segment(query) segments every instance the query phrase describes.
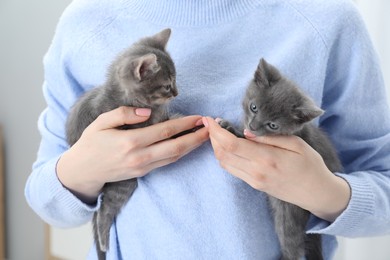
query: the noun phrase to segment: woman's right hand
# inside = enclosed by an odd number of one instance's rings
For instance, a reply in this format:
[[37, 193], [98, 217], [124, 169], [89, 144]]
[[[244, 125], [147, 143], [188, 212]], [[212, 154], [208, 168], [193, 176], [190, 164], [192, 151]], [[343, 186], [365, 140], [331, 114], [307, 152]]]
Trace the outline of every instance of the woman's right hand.
[[201, 116], [189, 116], [171, 120], [143, 128], [127, 130], [118, 130], [117, 127], [127, 124], [136, 124], [147, 120], [151, 114], [149, 109], [126, 107], [120, 107], [109, 112], [102, 114], [86, 128], [78, 141], [62, 155], [57, 164], [57, 176], [63, 185], [83, 201], [87, 203], [94, 203], [103, 186], [107, 182], [112, 182], [144, 176], [154, 169], [172, 163], [198, 147], [208, 139], [208, 130], [204, 128], [171, 140], [172, 136], [201, 124]]

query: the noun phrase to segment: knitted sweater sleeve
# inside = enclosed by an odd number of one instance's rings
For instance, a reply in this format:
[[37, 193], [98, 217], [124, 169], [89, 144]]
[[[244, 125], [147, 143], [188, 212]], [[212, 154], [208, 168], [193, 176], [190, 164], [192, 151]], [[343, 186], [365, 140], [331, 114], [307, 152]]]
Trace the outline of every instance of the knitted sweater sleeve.
[[323, 98], [323, 108], [327, 111], [319, 123], [328, 132], [336, 145], [344, 166], [344, 172], [336, 174], [349, 183], [352, 193], [348, 206], [344, 211], [332, 224], [313, 217], [310, 223], [308, 232], [350, 237], [357, 237], [390, 234], [390, 113], [384, 83], [376, 54], [370, 40], [364, 24], [357, 10], [350, 4], [343, 4], [341, 9], [343, 15], [333, 20], [333, 32], [323, 36], [328, 45], [329, 55]]
[[72, 74], [70, 58], [76, 46], [72, 45], [75, 36], [72, 30], [76, 25], [80, 19], [68, 8], [64, 13], [59, 23], [52, 43], [44, 59], [44, 69], [45, 73], [44, 77], [43, 91], [47, 106], [40, 116], [38, 122], [38, 126], [41, 136], [41, 141], [36, 161], [33, 165], [32, 171], [26, 183], [25, 190], [25, 196], [28, 203], [35, 212], [45, 221], [52, 225], [60, 227], [74, 227], [85, 223], [90, 220], [94, 211], [99, 207], [99, 202], [95, 205], [88, 205], [83, 203], [61, 184], [56, 174], [56, 163], [63, 152], [69, 148], [65, 136], [65, 124], [68, 111], [76, 99], [83, 91], [80, 85]]

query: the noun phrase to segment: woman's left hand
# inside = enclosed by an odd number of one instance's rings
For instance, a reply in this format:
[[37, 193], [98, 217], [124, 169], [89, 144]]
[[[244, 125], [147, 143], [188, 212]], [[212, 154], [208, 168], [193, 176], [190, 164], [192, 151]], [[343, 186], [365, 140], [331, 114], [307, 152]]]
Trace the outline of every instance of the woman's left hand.
[[342, 212], [348, 204], [351, 192], [348, 183], [343, 179], [333, 174], [326, 166], [320, 154], [299, 137], [295, 136], [256, 136], [246, 130], [245, 135], [246, 139], [238, 138], [218, 125], [212, 118], [206, 117], [202, 119], [209, 132], [210, 138], [216, 157], [224, 169], [233, 175], [243, 180], [255, 189], [262, 191], [281, 200], [294, 204], [311, 212], [319, 217], [329, 221], [334, 221]]

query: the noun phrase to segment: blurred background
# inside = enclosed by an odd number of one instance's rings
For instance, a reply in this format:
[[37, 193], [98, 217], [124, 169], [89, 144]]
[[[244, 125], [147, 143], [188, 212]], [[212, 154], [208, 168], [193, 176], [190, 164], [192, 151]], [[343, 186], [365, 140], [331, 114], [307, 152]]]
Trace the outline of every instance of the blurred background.
[[[34, 260], [47, 259], [54, 255], [63, 259], [84, 259], [91, 243], [90, 229], [89, 225], [71, 230], [62, 230], [46, 227], [42, 221], [35, 215], [25, 202], [24, 193], [24, 185], [31, 170], [31, 166], [35, 159], [40, 137], [37, 128], [37, 120], [40, 113], [45, 107], [41, 89], [43, 78], [42, 58], [48, 48], [54, 33], [55, 27], [62, 12], [71, 0], [41, 0], [38, 4], [34, 1], [12, 0], [1, 0], [0, 5], [0, 125], [3, 129], [4, 141], [4, 158], [5, 178], [3, 183], [5, 190], [5, 202], [0, 202], [5, 205], [6, 233], [6, 258], [10, 260]], [[388, 96], [390, 101], [390, 15], [390, 0], [355, 0], [364, 18], [379, 56], [386, 83], [389, 89]], [[364, 260], [368, 259], [383, 260], [390, 260], [390, 236], [359, 239], [346, 239], [340, 238], [340, 247], [335, 260]]]

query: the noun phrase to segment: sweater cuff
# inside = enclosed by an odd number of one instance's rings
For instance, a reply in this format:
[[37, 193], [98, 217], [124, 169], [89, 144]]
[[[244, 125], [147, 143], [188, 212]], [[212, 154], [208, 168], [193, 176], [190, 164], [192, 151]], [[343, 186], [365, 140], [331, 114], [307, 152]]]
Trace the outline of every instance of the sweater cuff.
[[374, 213], [375, 205], [375, 197], [369, 184], [365, 178], [359, 177], [360, 173], [348, 174], [344, 174], [336, 173], [336, 175], [346, 180], [351, 188], [351, 197], [347, 207], [334, 222], [330, 223], [317, 217], [312, 216], [308, 224], [308, 233], [314, 233], [350, 237], [358, 237], [361, 233], [361, 227], [365, 225], [365, 220], [371, 218]]
[[[63, 226], [66, 222], [65, 226], [74, 226], [83, 224], [90, 220], [92, 214], [100, 207], [101, 193], [99, 196], [96, 203], [92, 205], [86, 204], [77, 197], [61, 183], [56, 174], [56, 166], [60, 157], [58, 157], [53, 160], [47, 162], [40, 174], [46, 174], [46, 188], [40, 193], [42, 197], [40, 201], [45, 201], [44, 206], [49, 214], [51, 221], [48, 222], [58, 226]], [[53, 219], [58, 219], [60, 223], [53, 223]]]

